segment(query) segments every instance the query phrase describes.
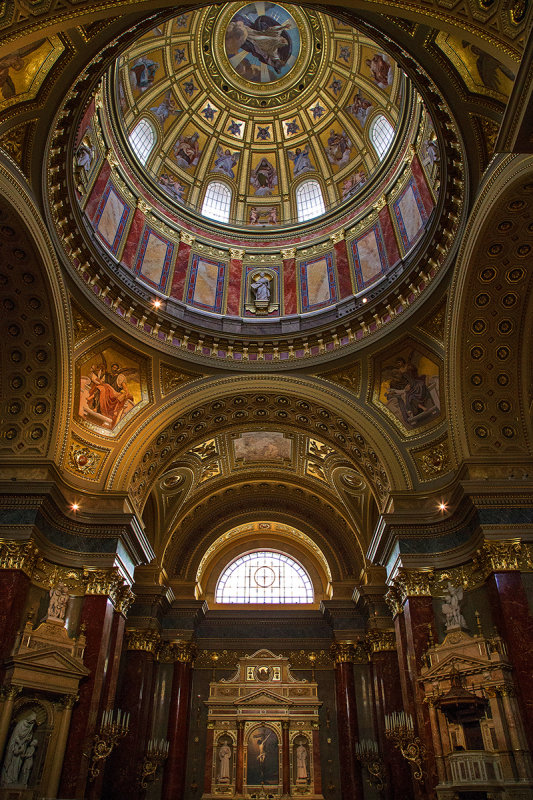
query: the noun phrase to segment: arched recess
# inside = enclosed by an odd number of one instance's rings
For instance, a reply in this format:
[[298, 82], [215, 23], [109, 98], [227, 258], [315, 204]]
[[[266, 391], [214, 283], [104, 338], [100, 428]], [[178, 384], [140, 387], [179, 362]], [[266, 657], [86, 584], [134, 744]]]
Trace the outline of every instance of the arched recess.
[[305, 568], [313, 584], [314, 596], [313, 607], [318, 607], [321, 601], [330, 598], [332, 591], [332, 577], [329, 565], [322, 551], [309, 536], [289, 525], [264, 520], [233, 527], [217, 538], [204, 554], [196, 572], [196, 598], [205, 600], [211, 608], [215, 602], [215, 592], [218, 579], [226, 566], [239, 556], [255, 550], [271, 550], [284, 553], [297, 561]]
[[511, 154], [499, 158], [494, 164], [482, 187], [471, 215], [468, 229], [458, 257], [450, 293], [447, 332], [449, 412], [450, 427], [458, 459], [480, 456], [503, 460], [511, 454], [515, 463], [533, 456], [531, 411], [529, 407], [532, 386], [531, 363], [532, 354], [531, 333], [533, 322], [533, 273], [531, 269], [533, 227], [533, 156]]
[[11, 448], [19, 460], [30, 457], [33, 463], [40, 458], [52, 459], [59, 463], [68, 430], [67, 416], [72, 400], [71, 394], [72, 356], [69, 342], [73, 342], [70, 306], [57, 258], [38, 208], [21, 176], [0, 158], [0, 218], [2, 229], [2, 327], [3, 355], [6, 360], [1, 370], [10, 395], [10, 405], [4, 420], [3, 452], [7, 455]]
[[213, 431], [238, 427], [245, 421], [252, 421], [259, 426], [272, 425], [288, 427], [318, 436], [344, 454], [352, 467], [363, 474], [380, 508], [384, 507], [389, 491], [412, 488], [412, 480], [407, 464], [399, 448], [381, 430], [365, 408], [354, 400], [349, 400], [313, 378], [262, 374], [207, 379], [187, 385], [181, 393], [171, 396], [142, 422], [112, 465], [108, 474], [107, 488], [129, 491], [138, 508], [142, 509], [153, 483], [169, 463]]
[[169, 576], [176, 595], [183, 593], [192, 596], [200, 563], [212, 546], [230, 530], [243, 526], [251, 526], [268, 519], [272, 525], [289, 527], [302, 533], [320, 549], [329, 566], [332, 584], [336, 595], [342, 593], [344, 582], [353, 590], [353, 579], [358, 576], [365, 565], [364, 550], [357, 531], [345, 521], [339, 512], [317, 494], [312, 494], [298, 487], [289, 487], [284, 483], [263, 481], [226, 488], [211, 495], [189, 510], [170, 533], [164, 553], [160, 557], [160, 564]]

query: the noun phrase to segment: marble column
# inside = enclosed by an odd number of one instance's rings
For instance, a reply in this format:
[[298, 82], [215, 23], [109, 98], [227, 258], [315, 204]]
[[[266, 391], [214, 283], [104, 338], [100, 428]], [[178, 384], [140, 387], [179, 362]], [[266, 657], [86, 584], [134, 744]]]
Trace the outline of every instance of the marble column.
[[427, 579], [422, 572], [420, 587], [416, 582], [416, 576], [413, 580], [412, 591], [420, 591], [420, 594], [409, 594], [405, 597], [403, 608], [406, 636], [408, 671], [415, 705], [413, 717], [415, 721], [416, 730], [421, 741], [427, 747], [427, 752], [423, 767], [425, 791], [421, 787], [419, 782], [415, 782], [415, 793], [421, 791], [424, 798], [434, 796], [435, 788], [438, 781], [434, 747], [428, 706], [424, 701], [425, 694], [418, 682], [424, 655], [428, 648], [430, 639], [436, 640], [436, 633], [432, 598], [426, 588]]
[[184, 795], [187, 764], [187, 748], [189, 728], [190, 702], [192, 679], [192, 666], [196, 651], [195, 645], [190, 642], [178, 641], [170, 645], [171, 656], [174, 661], [174, 665], [167, 735], [169, 743], [169, 752], [164, 770], [161, 796], [162, 800], [182, 800]]
[[386, 800], [407, 800], [413, 797], [413, 788], [410, 767], [390, 739], [385, 736], [385, 714], [404, 709], [398, 657], [396, 650], [396, 638], [393, 631], [375, 630], [368, 632], [366, 638], [370, 653], [374, 701], [376, 713], [375, 718], [379, 748], [386, 766], [387, 780], [383, 793]]
[[338, 726], [339, 732], [339, 757], [340, 763], [342, 800], [363, 800], [364, 796], [361, 763], [355, 758], [356, 744], [359, 738], [355, 688], [354, 663], [356, 648], [352, 642], [337, 642], [332, 647], [332, 651], [335, 658], [335, 676]]
[[184, 296], [185, 283], [189, 260], [192, 246], [195, 240], [193, 236], [184, 231], [180, 231], [180, 240], [173, 273], [170, 293], [170, 297], [184, 302]]
[[23, 614], [30, 585], [30, 578], [21, 569], [0, 569], [0, 596], [2, 600], [0, 607], [0, 661], [10, 655], [19, 632], [23, 626]]
[[289, 731], [289, 721], [282, 721], [282, 791], [283, 795], [290, 796], [290, 762], [291, 756], [290, 752]]
[[348, 255], [347, 247], [344, 230], [338, 230], [330, 238], [334, 247], [336, 268], [338, 277], [339, 295], [340, 299], [350, 296], [354, 293], [352, 282], [350, 265]]
[[[213, 762], [214, 740], [214, 731], [212, 727], [208, 727], [206, 738], [206, 751], [204, 771], [204, 793], [207, 794], [211, 793], [212, 789], [213, 775]], [[218, 769], [218, 762], [217, 767]]]
[[236, 768], [236, 778], [235, 787], [236, 793], [243, 793], [244, 777], [244, 721], [237, 721], [237, 745]]
[[46, 798], [56, 798], [58, 792], [64, 755], [67, 744], [73, 708], [77, 701], [77, 695], [67, 695], [62, 700], [62, 709], [58, 724], [59, 728], [54, 751], [54, 758], [49, 776], [46, 794]]
[[296, 264], [296, 248], [288, 248], [281, 251], [283, 262], [283, 308], [280, 312], [285, 315], [291, 315], [298, 313], [297, 302], [297, 287]]
[[130, 714], [128, 734], [118, 743], [109, 759], [104, 782], [103, 796], [109, 800], [120, 797], [136, 800], [142, 795], [139, 780], [140, 769], [146, 752], [146, 746], [150, 737], [149, 718], [154, 698], [151, 693], [155, 658], [160, 640], [159, 633], [153, 630], [132, 629], [126, 630], [122, 661], [121, 680], [117, 696], [116, 707], [122, 711]]
[[80, 623], [84, 627], [86, 640], [84, 656], [84, 664], [90, 671], [88, 678], [80, 685], [78, 702], [73, 711], [61, 778], [60, 789], [60, 796], [71, 798], [82, 798], [86, 796], [86, 786], [94, 736], [97, 729], [98, 717], [109, 653], [114, 607], [108, 596], [91, 594], [84, 597]]
[[245, 312], [242, 311], [241, 290], [243, 271], [243, 260], [245, 251], [237, 248], [230, 248], [230, 252], [229, 273], [227, 291], [227, 314], [231, 316], [240, 316]]
[[488, 594], [494, 621], [499, 633], [505, 641], [513, 670], [525, 728], [527, 733], [529, 749], [533, 752], [533, 617], [530, 612], [528, 600], [519, 571], [495, 571], [490, 576], [487, 582]]

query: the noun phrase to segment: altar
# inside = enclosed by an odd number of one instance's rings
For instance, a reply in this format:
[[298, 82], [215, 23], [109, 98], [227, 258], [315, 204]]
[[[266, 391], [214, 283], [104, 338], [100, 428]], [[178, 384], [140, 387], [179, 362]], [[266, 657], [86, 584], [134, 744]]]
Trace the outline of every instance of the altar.
[[265, 649], [239, 659], [235, 675], [230, 679], [211, 682], [208, 701], [208, 725], [203, 800], [225, 797], [252, 798], [301, 797], [318, 800], [323, 797], [321, 780], [318, 713], [321, 703], [317, 697], [317, 683], [297, 679], [292, 676], [288, 660]]

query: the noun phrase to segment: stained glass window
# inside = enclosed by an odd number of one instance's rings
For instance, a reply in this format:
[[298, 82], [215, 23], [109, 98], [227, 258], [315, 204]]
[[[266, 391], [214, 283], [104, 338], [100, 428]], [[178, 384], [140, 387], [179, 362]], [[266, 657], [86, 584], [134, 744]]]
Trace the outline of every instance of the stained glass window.
[[266, 603], [270, 604], [291, 603], [312, 603], [314, 599], [313, 587], [309, 576], [304, 568], [292, 558], [282, 553], [273, 551], [256, 551], [238, 557], [225, 568], [218, 581], [215, 596], [217, 603]]
[[370, 138], [373, 145], [380, 160], [385, 156], [391, 145], [394, 137], [394, 129], [388, 120], [384, 115], [380, 114], [373, 120], [370, 132]]
[[304, 221], [312, 219], [325, 213], [325, 207], [320, 184], [315, 180], [308, 180], [299, 185], [296, 190], [296, 197], [298, 221]]
[[202, 208], [202, 214], [211, 219], [222, 222], [228, 222], [230, 215], [231, 199], [232, 193], [230, 188], [226, 184], [215, 181], [208, 185], [205, 195]]
[[156, 139], [156, 135], [152, 125], [146, 118], [141, 118], [138, 123], [129, 135], [129, 141], [132, 148], [140, 163], [145, 165], [150, 154], [155, 145]]

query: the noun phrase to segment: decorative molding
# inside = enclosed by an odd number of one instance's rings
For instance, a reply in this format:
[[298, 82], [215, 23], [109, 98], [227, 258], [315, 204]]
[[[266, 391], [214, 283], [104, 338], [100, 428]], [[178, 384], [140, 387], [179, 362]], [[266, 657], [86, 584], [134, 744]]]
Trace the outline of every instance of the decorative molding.
[[179, 639], [171, 642], [162, 642], [157, 654], [158, 660], [164, 663], [169, 663], [180, 662], [192, 664], [196, 658], [198, 653], [198, 648], [194, 642]]
[[396, 651], [397, 647], [395, 633], [393, 630], [369, 630], [365, 636], [365, 642], [370, 653]]
[[161, 637], [158, 631], [150, 630], [126, 629], [125, 636], [125, 650], [132, 651], [140, 651], [154, 654], [157, 654], [160, 644]]
[[369, 657], [368, 650], [364, 641], [349, 641], [339, 641], [332, 644], [330, 649], [331, 657], [334, 661], [336, 665], [343, 663], [357, 663], [361, 664], [368, 663]]

